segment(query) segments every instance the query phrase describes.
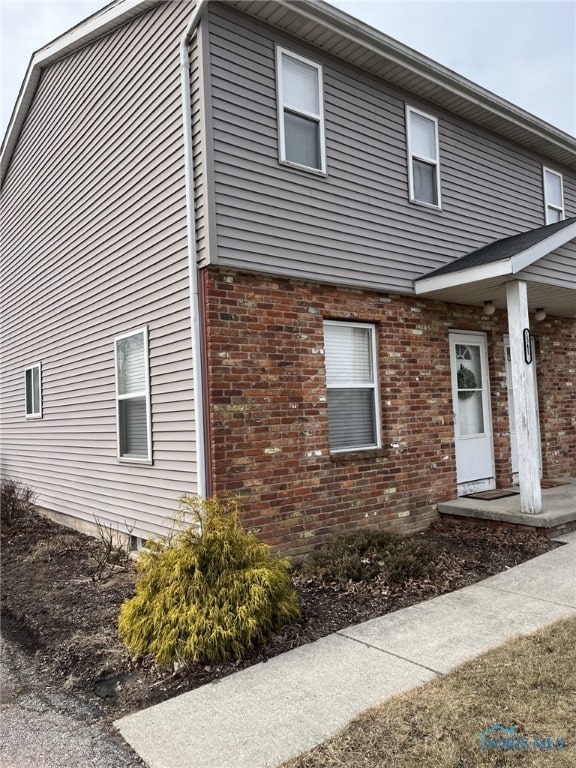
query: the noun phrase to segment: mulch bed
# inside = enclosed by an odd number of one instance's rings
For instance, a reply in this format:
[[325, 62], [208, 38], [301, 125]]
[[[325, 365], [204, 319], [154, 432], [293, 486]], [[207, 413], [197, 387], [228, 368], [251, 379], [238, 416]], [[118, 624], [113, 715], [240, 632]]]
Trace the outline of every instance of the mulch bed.
[[135, 574], [131, 561], [120, 562], [101, 579], [92, 579], [104, 542], [67, 529], [34, 514], [11, 529], [2, 531], [2, 631], [21, 646], [50, 682], [94, 698], [107, 717], [114, 718], [156, 703], [359, 622], [364, 621], [471, 584], [557, 547], [545, 537], [534, 532], [438, 522], [420, 536], [434, 543], [437, 551], [435, 575], [392, 587], [378, 579], [367, 582], [326, 584], [305, 574], [300, 567], [294, 570], [293, 581], [300, 597], [301, 618], [240, 661], [218, 665], [195, 664], [175, 671], [161, 671], [148, 659], [131, 659], [116, 634], [116, 620], [121, 603], [133, 593]]

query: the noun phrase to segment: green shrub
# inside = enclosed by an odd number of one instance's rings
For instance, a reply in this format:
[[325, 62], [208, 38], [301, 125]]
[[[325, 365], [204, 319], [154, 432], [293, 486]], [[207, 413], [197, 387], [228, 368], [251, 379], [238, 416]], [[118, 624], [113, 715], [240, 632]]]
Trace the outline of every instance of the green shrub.
[[184, 521], [196, 523], [175, 533], [170, 541], [152, 541], [137, 562], [138, 575], [135, 595], [122, 605], [119, 617], [119, 633], [132, 654], [150, 654], [160, 666], [179, 661], [216, 663], [240, 657], [256, 644], [265, 640], [284, 624], [297, 617], [299, 611], [296, 596], [291, 583], [288, 560], [274, 557], [268, 546], [258, 542], [255, 536], [242, 528], [239, 521], [238, 506], [236, 500], [199, 499], [184, 495], [180, 500], [180, 512]]
[[431, 573], [433, 569], [434, 549], [430, 542], [405, 538], [382, 531], [365, 528], [334, 535], [323, 545], [309, 555], [304, 566], [306, 571], [326, 581], [366, 581], [382, 575], [389, 584], [401, 583], [411, 578], [420, 578]]
[[11, 478], [5, 478], [0, 483], [0, 521], [3, 529], [8, 529], [27, 518], [31, 510], [35, 497], [34, 491], [19, 481]]

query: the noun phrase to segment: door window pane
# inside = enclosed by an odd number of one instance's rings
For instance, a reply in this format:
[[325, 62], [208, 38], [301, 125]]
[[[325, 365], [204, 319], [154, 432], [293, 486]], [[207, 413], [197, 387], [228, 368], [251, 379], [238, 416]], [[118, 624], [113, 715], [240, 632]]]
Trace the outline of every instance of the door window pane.
[[459, 391], [458, 395], [460, 436], [464, 436], [484, 433], [483, 402], [483, 396], [481, 391], [467, 392], [463, 392]]
[[478, 345], [470, 344], [457, 344], [455, 349], [456, 353], [457, 367], [458, 413], [459, 430], [461, 436], [484, 433], [481, 350]]

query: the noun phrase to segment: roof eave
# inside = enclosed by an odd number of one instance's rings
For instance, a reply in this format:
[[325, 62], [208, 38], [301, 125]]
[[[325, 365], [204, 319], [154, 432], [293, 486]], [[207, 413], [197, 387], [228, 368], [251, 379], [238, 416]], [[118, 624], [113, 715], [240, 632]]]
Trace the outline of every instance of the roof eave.
[[43, 69], [55, 61], [82, 47], [157, 4], [161, 0], [122, 0], [122, 2], [108, 6], [74, 27], [48, 44], [32, 55], [21, 89], [4, 136], [0, 153], [0, 185], [3, 181], [29, 109], [32, 103]]
[[511, 276], [517, 274], [548, 254], [576, 238], [576, 220], [566, 226], [533, 245], [520, 251], [514, 255], [492, 262], [437, 275], [432, 274], [414, 280], [414, 292], [418, 295], [423, 295], [433, 292], [503, 276]]
[[[462, 114], [454, 104], [454, 98], [460, 99], [473, 106], [485, 114], [486, 120], [475, 120], [480, 124], [502, 135], [507, 136], [501, 129], [505, 124], [516, 137], [510, 139], [544, 155], [555, 162], [576, 168], [576, 138], [489, 91], [398, 41], [320, 0], [260, 0], [257, 4], [252, 0], [227, 0], [229, 5], [234, 5], [249, 14], [262, 18], [270, 23], [276, 22], [267, 18], [267, 7], [280, 6], [312, 21], [318, 21], [324, 26], [371, 51], [405, 70], [408, 77], [418, 76], [437, 87], [451, 103], [447, 108], [457, 114]], [[275, 24], [294, 34], [298, 33], [290, 30], [288, 16]], [[398, 80], [397, 85], [402, 88], [402, 82]], [[408, 90], [415, 89], [413, 84]], [[440, 98], [437, 102], [442, 106]]]
[[[477, 119], [478, 123], [506, 136], [505, 127], [515, 141], [559, 163], [576, 169], [576, 139], [414, 50], [379, 31], [320, 0], [261, 0], [257, 3], [252, 0], [228, 0], [228, 4], [236, 6], [247, 13], [262, 18], [271, 23], [267, 16], [271, 10], [281, 7], [292, 20], [304, 18], [317, 23], [388, 62], [405, 73], [437, 88], [436, 102], [441, 106], [442, 96], [480, 111], [485, 119]], [[122, 0], [115, 4], [108, 6], [40, 50], [32, 58], [0, 151], [0, 184], [4, 178], [39, 81], [42, 69], [54, 61], [83, 46], [158, 3], [161, 0]], [[453, 104], [448, 109], [465, 117], [464, 111]], [[276, 26], [289, 30], [289, 20]]]

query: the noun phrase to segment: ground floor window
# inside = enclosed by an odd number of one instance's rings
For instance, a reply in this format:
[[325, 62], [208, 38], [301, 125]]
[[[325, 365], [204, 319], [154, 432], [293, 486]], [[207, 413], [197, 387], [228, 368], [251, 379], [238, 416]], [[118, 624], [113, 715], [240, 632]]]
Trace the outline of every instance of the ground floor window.
[[324, 326], [326, 375], [330, 450], [334, 452], [377, 448], [380, 444], [376, 366], [375, 326], [370, 324], [352, 323], [341, 321], [325, 321]]
[[25, 414], [27, 418], [40, 418], [42, 414], [41, 370], [41, 364], [36, 364], [25, 368]]
[[118, 433], [118, 455], [120, 459], [140, 461], [152, 461], [148, 350], [148, 340], [147, 327], [115, 337], [116, 381], [117, 421]]

